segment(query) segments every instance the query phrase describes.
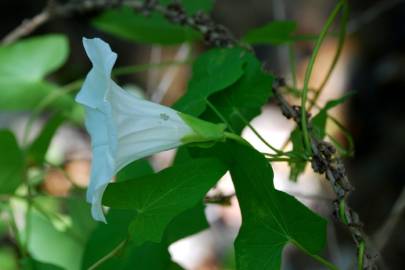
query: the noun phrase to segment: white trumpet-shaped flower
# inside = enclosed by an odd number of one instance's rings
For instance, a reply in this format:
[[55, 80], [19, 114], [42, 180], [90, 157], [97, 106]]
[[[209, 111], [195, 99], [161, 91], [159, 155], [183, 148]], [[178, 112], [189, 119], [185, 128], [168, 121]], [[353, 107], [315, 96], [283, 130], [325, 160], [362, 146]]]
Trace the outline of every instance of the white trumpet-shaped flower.
[[131, 162], [158, 152], [178, 147], [186, 143], [223, 140], [225, 136], [224, 126], [210, 123], [178, 112], [168, 107], [144, 100], [122, 89], [111, 78], [111, 72], [117, 58], [117, 54], [113, 52], [107, 43], [98, 38], [90, 39], [82, 38], [85, 50], [92, 63], [93, 67], [88, 74], [82, 87], [76, 98], [77, 102], [84, 105], [86, 113], [85, 126], [91, 137], [93, 159], [92, 164], [90, 183], [87, 192], [87, 201], [92, 204], [92, 215], [94, 219], [106, 222], [101, 203], [103, 193], [107, 185], [118, 171]]

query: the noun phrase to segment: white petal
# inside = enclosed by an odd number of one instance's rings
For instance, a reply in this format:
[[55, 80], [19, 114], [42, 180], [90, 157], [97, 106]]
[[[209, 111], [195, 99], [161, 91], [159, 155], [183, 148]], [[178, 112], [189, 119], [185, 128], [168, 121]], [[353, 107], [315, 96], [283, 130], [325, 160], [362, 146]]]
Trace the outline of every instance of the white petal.
[[104, 107], [105, 96], [109, 90], [111, 82], [111, 72], [114, 64], [117, 58], [117, 54], [113, 52], [108, 44], [98, 38], [90, 39], [83, 38], [83, 44], [93, 66], [86, 78], [85, 82], [76, 98], [77, 102], [81, 103], [84, 105], [94, 108], [100, 108]]
[[115, 163], [109, 149], [108, 145], [103, 145], [105, 146], [101, 146], [93, 147], [93, 153], [91, 173], [91, 177], [89, 185], [87, 191], [87, 201], [92, 204], [95, 191], [102, 186], [110, 182], [114, 175], [115, 169]]
[[91, 212], [94, 219], [106, 223], [106, 221], [103, 210], [102, 205], [102, 197], [105, 190], [107, 186], [107, 184], [100, 186], [94, 193], [93, 199], [91, 203], [93, 204], [92, 205]]
[[117, 126], [118, 148], [116, 157], [117, 171], [134, 160], [148, 156], [152, 154], [177, 147], [181, 145], [181, 139], [185, 136], [193, 133], [193, 130], [181, 119], [176, 111], [170, 108], [138, 98], [132, 95], [113, 83], [112, 89], [109, 93], [108, 99], [112, 107], [113, 118]]

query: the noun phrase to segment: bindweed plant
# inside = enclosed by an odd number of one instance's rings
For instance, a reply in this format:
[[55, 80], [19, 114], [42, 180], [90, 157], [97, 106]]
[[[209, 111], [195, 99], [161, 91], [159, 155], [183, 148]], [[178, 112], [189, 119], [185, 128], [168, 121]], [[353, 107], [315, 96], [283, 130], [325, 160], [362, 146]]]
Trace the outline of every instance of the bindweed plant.
[[[5, 37], [0, 48], [0, 108], [5, 111], [29, 111], [30, 115], [19, 144], [14, 133], [7, 129], [0, 130], [0, 212], [0, 235], [8, 239], [15, 255], [11, 256], [20, 269], [115, 269], [164, 270], [183, 268], [171, 260], [168, 248], [172, 243], [209, 228], [204, 211], [205, 203], [225, 201], [229, 197], [211, 198], [206, 195], [226, 172], [230, 173], [242, 216], [242, 224], [234, 243], [236, 268], [242, 270], [261, 269], [280, 269], [284, 247], [291, 244], [327, 269], [341, 269], [323, 256], [326, 243], [328, 217], [321, 217], [291, 195], [274, 189], [272, 163], [285, 161], [290, 167], [290, 180], [296, 181], [308, 164], [328, 182], [335, 194], [334, 208], [336, 215], [353, 239], [357, 252], [357, 269], [372, 269], [376, 268], [374, 251], [362, 229], [360, 218], [346, 203], [352, 188], [340, 156], [352, 154], [352, 146], [346, 149], [333, 138], [325, 142], [327, 121], [333, 121], [351, 141], [350, 134], [327, 111], [349, 99], [349, 94], [319, 107], [318, 100], [337, 63], [344, 41], [348, 14], [346, 1], [338, 1], [318, 36], [306, 38], [315, 44], [306, 71], [302, 89], [297, 87], [294, 66], [291, 83], [265, 69], [254, 53], [254, 45], [259, 44], [293, 47], [294, 43], [303, 39], [296, 31], [297, 25], [291, 21], [275, 21], [249, 32], [239, 40], [224, 26], [217, 23], [208, 15], [214, 3], [210, 0], [186, 1], [107, 1], [87, 0], [62, 4], [54, 0], [36, 17], [22, 25]], [[136, 43], [164, 45], [204, 41], [210, 48], [191, 61], [192, 73], [186, 92], [171, 108], [147, 100], [118, 86], [112, 77], [165, 66], [191, 62], [154, 64], [114, 68], [117, 55], [107, 42], [97, 37], [83, 38], [83, 46], [92, 64], [90, 72], [65, 85], [47, 80], [47, 76], [65, 64], [69, 54], [68, 38], [62, 34], [45, 35], [19, 39], [49, 20], [95, 9], [104, 11], [91, 22], [97, 29]], [[91, 174], [86, 196], [82, 187], [75, 185], [67, 197], [55, 197], [45, 191], [42, 184], [49, 169], [56, 168], [69, 179], [64, 167], [50, 161], [47, 154], [50, 143], [59, 127], [68, 122], [86, 128], [91, 138], [92, 156]], [[282, 114], [296, 123], [289, 139], [292, 143], [292, 150], [277, 149], [251, 126], [250, 121], [260, 114], [263, 106], [274, 101]], [[340, 15], [340, 26], [337, 32], [339, 44], [326, 76], [318, 89], [309, 89], [309, 81], [322, 43]], [[177, 148], [175, 162], [166, 169], [154, 172], [147, 158], [155, 153]], [[250, 128], [269, 149], [266, 153], [260, 152], [240, 136], [243, 128]], [[51, 115], [37, 136], [30, 140], [33, 123], [44, 113]], [[299, 105], [290, 105], [291, 96], [299, 99]], [[310, 114], [315, 106], [319, 109], [315, 115]], [[309, 91], [316, 93], [309, 99]]]

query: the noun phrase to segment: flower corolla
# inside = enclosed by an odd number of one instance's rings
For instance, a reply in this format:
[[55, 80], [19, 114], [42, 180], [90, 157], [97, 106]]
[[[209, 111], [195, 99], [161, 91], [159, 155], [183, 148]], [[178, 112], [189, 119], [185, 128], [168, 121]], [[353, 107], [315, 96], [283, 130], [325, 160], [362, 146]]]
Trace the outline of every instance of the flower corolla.
[[76, 97], [76, 101], [85, 107], [85, 126], [91, 138], [92, 152], [92, 165], [89, 185], [87, 191], [87, 201], [92, 204], [92, 215], [95, 220], [106, 222], [102, 206], [102, 196], [105, 189], [116, 173], [126, 165], [138, 159], [166, 150], [176, 148], [186, 143], [200, 143], [225, 139], [224, 125], [220, 124], [213, 124], [188, 115], [183, 114], [168, 107], [145, 100], [121, 88], [111, 78], [111, 72], [117, 58], [117, 54], [113, 52], [108, 44], [99, 38], [88, 39], [83, 37], [84, 48], [92, 64], [92, 68], [88, 74], [80, 91]]

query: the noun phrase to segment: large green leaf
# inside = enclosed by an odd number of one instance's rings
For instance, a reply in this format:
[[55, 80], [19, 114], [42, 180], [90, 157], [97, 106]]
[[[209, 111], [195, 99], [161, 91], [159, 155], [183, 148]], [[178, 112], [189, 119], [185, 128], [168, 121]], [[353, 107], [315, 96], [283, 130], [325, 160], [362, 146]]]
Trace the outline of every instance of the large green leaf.
[[189, 83], [187, 92], [174, 106], [175, 109], [191, 115], [198, 116], [206, 109], [208, 97], [217, 92], [224, 89], [237, 81], [242, 76], [244, 71], [243, 68], [245, 64], [247, 52], [239, 48], [233, 48], [231, 49], [213, 49], [201, 55], [196, 61], [193, 66], [192, 77]]
[[[134, 11], [128, 7], [124, 7], [119, 9], [109, 10], [105, 12], [94, 20], [93, 23], [96, 27], [104, 31], [134, 42], [160, 44], [167, 45], [196, 40], [201, 38], [201, 34], [198, 32], [186, 26], [182, 26], [169, 22], [161, 13], [153, 12], [147, 16]], [[213, 6], [213, 0], [188, 0], [182, 1], [182, 5], [187, 13], [191, 15], [199, 11], [209, 12]], [[170, 3], [173, 1], [167, 0], [161, 0], [160, 3], [165, 5]]]
[[190, 28], [189, 27], [176, 25], [169, 22], [160, 14], [154, 12], [147, 16], [135, 12], [129, 8], [123, 6], [123, 8], [112, 10], [108, 10], [94, 20], [93, 24], [99, 29], [125, 39], [136, 42], [145, 43], [163, 44], [165, 45], [181, 43], [182, 42], [196, 40], [201, 38], [201, 34]]
[[260, 62], [250, 53], [240, 48], [234, 48], [232, 49], [216, 49], [208, 51], [197, 59], [193, 67], [193, 75], [189, 85], [187, 93], [174, 105], [174, 108], [180, 111], [197, 116], [205, 112], [202, 117], [211, 121], [221, 122], [226, 121], [235, 132], [239, 133], [249, 120], [261, 113], [261, 108], [267, 101], [271, 95], [272, 82], [273, 76], [266, 74], [262, 71]]
[[14, 78], [18, 78], [29, 81], [37, 81], [42, 79], [46, 75], [60, 67], [66, 60], [68, 53], [68, 43], [66, 38], [62, 35], [46, 35], [48, 36], [36, 37], [20, 41], [14, 44], [0, 47], [0, 80]]
[[[208, 223], [206, 219], [204, 210], [205, 208], [202, 201], [192, 208], [186, 210], [174, 218], [174, 219], [168, 226], [164, 238], [164, 242], [168, 245], [180, 239], [197, 232], [205, 229], [209, 227]], [[149, 175], [154, 173], [153, 169], [149, 163], [146, 159], [141, 159], [133, 162], [118, 172], [116, 179], [117, 183], [118, 182], [141, 179], [141, 177]]]
[[[103, 264], [98, 269], [102, 270], [105, 269], [128, 270], [132, 269], [143, 270], [171, 270], [182, 269], [172, 262], [168, 250], [168, 246], [177, 240], [189, 235], [194, 234], [209, 227], [205, 219], [201, 220], [200, 211], [204, 212], [201, 204], [196, 207], [187, 210], [174, 218], [172, 222], [168, 225], [161, 243], [157, 243], [147, 242], [140, 246], [130, 241], [119, 255], [110, 259]], [[100, 224], [91, 235], [86, 247], [83, 258], [82, 269], [87, 269], [98, 260], [110, 252], [122, 241], [127, 237], [127, 228], [135, 214], [133, 210], [119, 210], [113, 209], [107, 215], [108, 224]]]
[[228, 151], [234, 157], [230, 167], [230, 171], [242, 213], [242, 225], [235, 243], [235, 250], [238, 269], [243, 270], [250, 270], [254, 269], [267, 270], [280, 269], [282, 251], [287, 243], [291, 243], [308, 253], [315, 254], [319, 253], [324, 247], [326, 234], [326, 221], [303, 205], [293, 197], [283, 192], [278, 191], [274, 188], [272, 168], [262, 154], [247, 146], [235, 144], [229, 144]]
[[[272, 86], [273, 76], [266, 74], [262, 71], [260, 62], [251, 53], [245, 53], [242, 58], [246, 63], [243, 76], [235, 83], [220, 92], [210, 96], [208, 99], [215, 107], [218, 112], [224, 117], [235, 132], [240, 133], [245, 126], [246, 122], [250, 122], [254, 117], [260, 114], [261, 108], [268, 100], [272, 94]], [[218, 117], [216, 112], [212, 111], [209, 107], [203, 115], [202, 118], [212, 121], [222, 121], [222, 119]]]
[[23, 177], [24, 163], [24, 159], [23, 154], [14, 136], [10, 131], [6, 130], [0, 130], [0, 148], [2, 153], [0, 156], [0, 194], [12, 194], [22, 181]]
[[129, 230], [135, 243], [141, 245], [147, 241], [160, 242], [162, 238], [164, 231], [171, 220], [176, 216], [188, 209], [194, 207], [197, 203], [201, 201], [206, 193], [226, 171], [226, 167], [223, 163], [216, 159], [197, 159], [163, 170], [157, 174], [153, 174], [136, 179], [118, 183], [109, 184], [103, 196], [103, 204], [113, 208], [122, 209], [131, 209], [136, 210], [136, 215], [131, 223]]
[[269, 163], [262, 154], [250, 146], [231, 142], [217, 144], [213, 149], [193, 149], [190, 153], [193, 157], [197, 158], [212, 156], [219, 158], [228, 164], [230, 172], [242, 214], [242, 224], [235, 243], [235, 255], [238, 270], [253, 269], [267, 270], [280, 269], [283, 248], [289, 243], [294, 245], [306, 253], [316, 255], [323, 249], [326, 239], [326, 221], [291, 196], [274, 188], [273, 179], [273, 171]]
[[66, 269], [73, 270], [80, 269], [81, 256], [84, 248], [83, 243], [69, 228], [57, 228], [46, 218], [40, 213], [32, 209], [29, 217], [30, 219], [30, 224], [28, 248], [30, 254], [33, 258], [42, 262], [51, 264]]
[[271, 44], [276, 45], [290, 42], [295, 40], [293, 34], [296, 29], [297, 25], [294, 21], [274, 21], [259, 28], [253, 29], [248, 32], [243, 38], [244, 41], [251, 44]]
[[[0, 47], [0, 108], [11, 110], [29, 109], [38, 104], [45, 96], [54, 91], [58, 90], [58, 87], [48, 82], [44, 81], [45, 76], [60, 67], [66, 60], [69, 50], [67, 39], [62, 35], [48, 35], [46, 36], [36, 37], [23, 40], [13, 44]], [[61, 105], [70, 106], [73, 104], [73, 100], [66, 95], [56, 100], [56, 106], [61, 107]]]

